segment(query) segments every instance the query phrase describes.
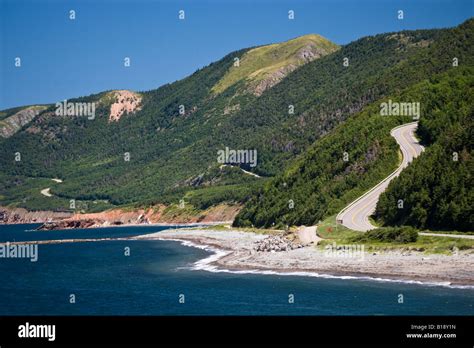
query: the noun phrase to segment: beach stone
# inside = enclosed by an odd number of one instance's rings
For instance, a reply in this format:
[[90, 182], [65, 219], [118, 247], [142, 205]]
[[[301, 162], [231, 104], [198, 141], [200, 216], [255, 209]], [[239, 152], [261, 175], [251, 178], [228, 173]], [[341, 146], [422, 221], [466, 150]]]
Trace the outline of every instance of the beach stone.
[[295, 244], [286, 238], [278, 236], [270, 236], [262, 240], [256, 242], [255, 245], [254, 250], [258, 252], [276, 252], [287, 251], [303, 247], [301, 244]]

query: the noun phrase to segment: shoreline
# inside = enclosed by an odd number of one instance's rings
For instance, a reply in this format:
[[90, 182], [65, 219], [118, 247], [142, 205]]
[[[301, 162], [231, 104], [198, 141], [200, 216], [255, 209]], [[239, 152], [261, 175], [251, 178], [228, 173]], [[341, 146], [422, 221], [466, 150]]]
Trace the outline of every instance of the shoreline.
[[[199, 222], [169, 223], [164, 222], [160, 223], [135, 223], [115, 225], [111, 224], [100, 225], [96, 226], [82, 227], [75, 227], [56, 229], [46, 230], [48, 229], [34, 229], [28, 231], [55, 231], [76, 230], [80, 230], [109, 228], [132, 227], [171, 227], [175, 226], [180, 229], [183, 228], [188, 228], [199, 227], [212, 226], [232, 223], [232, 221], [214, 221], [212, 222]], [[14, 223], [0, 223], [0, 227], [1, 226], [33, 225], [32, 224], [44, 225], [45, 222], [16, 222]]]
[[363, 260], [344, 258], [332, 258], [325, 256], [324, 251], [318, 250], [313, 246], [309, 246], [291, 251], [279, 252], [257, 252], [253, 250], [254, 243], [268, 236], [232, 230], [226, 232], [207, 230], [167, 230], [156, 233], [134, 237], [130, 239], [137, 240], [166, 240], [179, 242], [186, 246], [200, 248], [213, 253], [209, 256], [194, 263], [191, 269], [215, 272], [262, 274], [269, 274], [287, 276], [306, 276], [330, 279], [341, 279], [362, 280], [382, 282], [392, 282], [430, 286], [441, 286], [462, 289], [474, 289], [474, 254], [463, 254], [456, 256], [416, 253], [405, 255], [399, 252], [368, 253]]
[[59, 244], [64, 243], [135, 240], [158, 240], [178, 242], [185, 246], [198, 248], [212, 253], [203, 259], [197, 260], [190, 269], [220, 273], [219, 272], [242, 274], [263, 274], [287, 276], [305, 276], [330, 279], [357, 280], [414, 284], [426, 286], [439, 286], [462, 289], [474, 289], [474, 253], [462, 253], [458, 255], [426, 254], [419, 252], [404, 253], [400, 251], [366, 252], [362, 259], [342, 257], [328, 257], [323, 250], [318, 249], [313, 245], [287, 251], [273, 252], [258, 252], [254, 250], [256, 243], [269, 235], [230, 229], [225, 231], [196, 229], [196, 225], [174, 229], [169, 229], [131, 237], [119, 237], [30, 241], [9, 242], [11, 244]]
[[199, 225], [203, 225], [226, 224], [231, 223], [241, 207], [237, 205], [227, 205], [221, 204], [195, 214], [188, 215], [184, 214], [171, 215], [166, 213], [167, 206], [162, 205], [146, 208], [138, 208], [130, 210], [123, 208], [115, 208], [94, 213], [75, 213], [72, 211], [66, 211], [58, 212], [46, 210], [42, 211], [29, 211], [24, 208], [11, 208], [0, 205], [0, 225], [35, 224], [41, 224], [40, 229], [48, 230], [65, 229], [110, 227], [148, 225], [152, 226]]

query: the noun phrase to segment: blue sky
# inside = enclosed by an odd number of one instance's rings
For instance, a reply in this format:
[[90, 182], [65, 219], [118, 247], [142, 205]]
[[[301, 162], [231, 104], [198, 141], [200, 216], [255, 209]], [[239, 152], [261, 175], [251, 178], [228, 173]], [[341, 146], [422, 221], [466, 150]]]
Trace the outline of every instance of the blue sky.
[[[345, 44], [364, 36], [380, 33], [408, 29], [435, 28], [456, 26], [473, 15], [473, 0], [345, 0], [285, 0], [192, 0], [188, 1], [140, 0], [62, 0], [0, 0], [0, 109], [28, 104], [51, 103], [68, 98], [76, 97], [113, 89], [149, 90], [182, 78], [237, 49], [287, 40], [307, 33], [317, 33], [339, 44]], [[131, 57], [131, 68], [123, 67], [124, 57]], [[183, 22], [178, 19], [178, 12], [185, 9], [186, 18]], [[405, 20], [397, 20], [398, 9], [404, 10]], [[76, 10], [76, 20], [69, 20], [69, 10]], [[295, 20], [288, 20], [288, 10], [295, 10]], [[15, 68], [15, 57], [21, 57], [22, 67]]]

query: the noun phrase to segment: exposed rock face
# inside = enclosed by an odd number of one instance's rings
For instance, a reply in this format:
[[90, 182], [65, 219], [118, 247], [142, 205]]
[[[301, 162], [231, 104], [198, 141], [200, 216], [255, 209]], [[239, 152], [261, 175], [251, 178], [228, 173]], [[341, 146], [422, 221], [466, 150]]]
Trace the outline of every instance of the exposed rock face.
[[120, 209], [114, 209], [110, 210], [97, 213], [77, 213], [72, 216], [69, 220], [74, 221], [95, 221], [98, 226], [122, 225], [131, 224], [146, 224], [150, 222], [146, 213], [148, 212], [143, 209], [139, 209], [135, 210], [127, 211]]
[[230, 106], [225, 106], [223, 114], [226, 115], [227, 115], [240, 110], [240, 103], [237, 103], [237, 104]]
[[0, 136], [6, 138], [10, 137], [18, 131], [24, 126], [30, 122], [42, 111], [46, 109], [46, 106], [32, 106], [21, 110], [14, 114], [1, 121], [0, 122]]
[[212, 90], [217, 94], [222, 93], [223, 91], [241, 81], [246, 85], [244, 92], [253, 94], [259, 96], [266, 90], [272, 87], [278, 83], [291, 72], [303, 65], [314, 60], [338, 50], [339, 46], [333, 43], [319, 35], [309, 34], [276, 44], [265, 45], [254, 48], [247, 51], [239, 58], [237, 66], [235, 63], [219, 81], [213, 86]]
[[89, 220], [68, 220], [56, 222], [47, 222], [36, 229], [39, 230], [55, 230], [61, 229], [82, 228], [98, 227], [98, 226], [102, 225], [96, 221], [88, 219]]
[[205, 174], [199, 174], [199, 175], [195, 177], [190, 179], [191, 180], [187, 180], [187, 183], [189, 183], [189, 185], [193, 187], [197, 187], [201, 185], [203, 181], [204, 175]]
[[254, 250], [261, 252], [270, 252], [289, 251], [295, 249], [302, 248], [304, 245], [294, 243], [287, 239], [283, 237], [275, 236], [270, 236], [262, 240], [257, 241]]
[[266, 90], [272, 87], [277, 84], [286, 76], [298, 67], [292, 64], [281, 68], [268, 75], [262, 80], [255, 83], [250, 83], [250, 89], [254, 95], [259, 96]]
[[71, 217], [72, 214], [68, 212], [39, 211], [28, 211], [22, 208], [12, 208], [0, 207], [0, 224], [10, 224], [31, 223], [42, 222], [65, 219]]
[[278, 69], [272, 72], [267, 74], [263, 79], [250, 84], [250, 89], [254, 95], [259, 96], [266, 90], [274, 86], [280, 82], [285, 77], [300, 66], [322, 57], [329, 52], [319, 47], [315, 43], [311, 43], [301, 48], [296, 54], [293, 64], [289, 64]]
[[69, 229], [78, 228], [103, 227], [136, 224], [165, 223], [164, 224], [204, 223], [208, 223], [226, 221], [232, 221], [241, 209], [240, 205], [230, 206], [221, 204], [210, 208], [198, 214], [190, 215], [183, 210], [183, 213], [175, 212], [171, 214], [166, 212], [166, 206], [155, 206], [154, 208], [125, 211], [121, 209], [114, 209], [98, 213], [75, 214], [59, 221], [45, 220], [36, 222], [47, 222], [37, 229], [44, 230]]
[[115, 121], [119, 121], [121, 117], [124, 113], [132, 113], [140, 110], [140, 106], [142, 98], [139, 94], [126, 90], [118, 90], [113, 92], [113, 97], [117, 100], [111, 105], [109, 118], [109, 122]]
[[314, 44], [309, 44], [299, 50], [297, 54], [298, 59], [305, 61], [303, 62], [305, 63], [310, 62], [321, 57], [328, 53], [323, 49], [318, 47]]
[[72, 218], [59, 221], [51, 222], [46, 222], [41, 226], [36, 229], [39, 230], [57, 230], [68, 229], [89, 228], [111, 226], [117, 226], [129, 224], [148, 224], [149, 222], [147, 218], [142, 214], [138, 216], [138, 218], [131, 220], [132, 219], [125, 220], [119, 216], [115, 219], [102, 219], [106, 215], [102, 215], [93, 216], [96, 214], [76, 214]]

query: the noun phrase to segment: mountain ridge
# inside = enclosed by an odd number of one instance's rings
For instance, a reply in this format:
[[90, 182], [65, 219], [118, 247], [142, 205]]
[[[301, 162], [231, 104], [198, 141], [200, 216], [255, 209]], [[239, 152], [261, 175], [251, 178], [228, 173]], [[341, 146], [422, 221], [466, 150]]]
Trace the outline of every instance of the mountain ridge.
[[317, 34], [308, 34], [279, 43], [260, 46], [250, 49], [243, 54], [241, 58], [235, 57], [238, 61], [229, 70], [226, 74], [212, 89], [214, 93], [218, 94], [240, 81], [246, 81], [247, 89], [252, 93], [259, 96], [267, 89], [272, 87], [282, 80], [286, 75], [300, 66], [338, 50], [339, 46]]

